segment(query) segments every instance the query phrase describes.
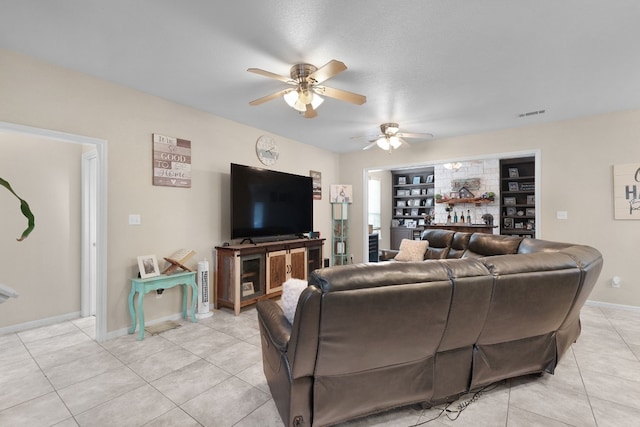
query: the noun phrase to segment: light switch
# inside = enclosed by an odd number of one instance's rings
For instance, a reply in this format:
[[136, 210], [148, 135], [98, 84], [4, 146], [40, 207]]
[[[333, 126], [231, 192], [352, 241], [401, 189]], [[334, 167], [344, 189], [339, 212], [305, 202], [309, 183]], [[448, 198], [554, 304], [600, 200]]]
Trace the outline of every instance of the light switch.
[[140, 225], [141, 223], [141, 218], [139, 214], [130, 214], [129, 217], [129, 225]]
[[566, 211], [557, 211], [557, 219], [560, 220], [567, 220], [568, 218], [568, 212]]

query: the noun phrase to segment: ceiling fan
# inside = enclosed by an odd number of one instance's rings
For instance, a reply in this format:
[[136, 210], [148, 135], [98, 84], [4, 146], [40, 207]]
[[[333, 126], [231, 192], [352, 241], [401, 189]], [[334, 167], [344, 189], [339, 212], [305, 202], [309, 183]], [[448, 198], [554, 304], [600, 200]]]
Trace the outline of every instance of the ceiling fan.
[[434, 135], [427, 133], [413, 133], [399, 132], [399, 127], [398, 123], [384, 123], [380, 125], [381, 134], [380, 134], [369, 140], [370, 144], [363, 148], [364, 151], [377, 145], [381, 149], [386, 150], [390, 152], [394, 149], [396, 149], [403, 145], [409, 145], [405, 139], [425, 139], [432, 138]]
[[293, 65], [290, 70], [290, 78], [257, 68], [248, 68], [247, 71], [279, 80], [289, 85], [293, 86], [250, 102], [254, 106], [282, 96], [287, 104], [298, 111], [306, 118], [312, 118], [317, 116], [316, 108], [324, 101], [322, 95], [359, 105], [366, 103], [366, 97], [358, 94], [321, 85], [325, 81], [347, 69], [345, 64], [336, 60], [332, 60], [318, 69], [312, 64], [302, 63]]

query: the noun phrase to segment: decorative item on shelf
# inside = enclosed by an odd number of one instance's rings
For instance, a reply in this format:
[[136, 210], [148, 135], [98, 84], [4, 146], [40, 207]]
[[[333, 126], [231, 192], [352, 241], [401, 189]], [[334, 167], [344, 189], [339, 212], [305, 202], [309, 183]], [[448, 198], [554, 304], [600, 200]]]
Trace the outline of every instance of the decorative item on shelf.
[[508, 168], [509, 179], [510, 178], [518, 178], [519, 176], [519, 172], [518, 168], [512, 167], [513, 168]]
[[184, 265], [189, 258], [195, 254], [195, 251], [188, 249], [180, 249], [168, 257], [162, 258], [170, 264], [162, 271], [162, 274], [169, 274], [173, 273], [176, 269], [180, 268], [185, 271], [193, 271]]
[[484, 222], [484, 224], [488, 225], [493, 226], [494, 219], [493, 215], [486, 213], [487, 214], [483, 214], [482, 217], [481, 217]]
[[353, 199], [352, 192], [352, 185], [332, 184], [330, 187], [330, 199], [332, 203], [351, 203]]
[[460, 198], [473, 198], [475, 197], [473, 193], [472, 192], [468, 190], [468, 188], [463, 186], [459, 189], [458, 194]]
[[143, 279], [152, 277], [160, 275], [158, 264], [157, 260], [156, 255], [144, 255], [137, 257], [138, 264], [140, 277]]
[[508, 185], [508, 191], [510, 191], [514, 192], [519, 191], [519, 187], [517, 182], [509, 182]]

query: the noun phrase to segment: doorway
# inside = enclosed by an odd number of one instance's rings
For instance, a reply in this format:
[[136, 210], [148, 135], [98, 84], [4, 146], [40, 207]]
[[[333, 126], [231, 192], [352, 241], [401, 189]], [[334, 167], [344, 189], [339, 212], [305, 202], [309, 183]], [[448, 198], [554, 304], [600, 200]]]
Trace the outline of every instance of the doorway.
[[[107, 322], [106, 313], [106, 289], [107, 279], [106, 275], [107, 249], [107, 159], [107, 141], [95, 138], [5, 122], [0, 122], [0, 131], [13, 132], [42, 138], [47, 140], [93, 146], [95, 150], [95, 160], [93, 164], [95, 182], [93, 183], [95, 200], [94, 205], [93, 226], [95, 230], [95, 257], [94, 268], [95, 287], [94, 296], [95, 304], [93, 308], [96, 318], [96, 341], [101, 342], [106, 339], [106, 326]], [[83, 300], [81, 310], [85, 310]], [[91, 311], [91, 304], [87, 310]], [[85, 259], [81, 262], [84, 266]], [[91, 300], [87, 296], [87, 301]]]

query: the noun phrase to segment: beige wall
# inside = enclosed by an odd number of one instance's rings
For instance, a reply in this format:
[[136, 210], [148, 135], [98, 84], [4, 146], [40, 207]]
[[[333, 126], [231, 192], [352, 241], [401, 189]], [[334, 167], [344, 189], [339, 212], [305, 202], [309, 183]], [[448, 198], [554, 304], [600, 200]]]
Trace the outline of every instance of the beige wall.
[[35, 312], [40, 319], [80, 311], [80, 264], [81, 162], [82, 146], [11, 133], [0, 133], [0, 176], [9, 182], [17, 193], [28, 202], [33, 212], [38, 213], [36, 220], [37, 232], [19, 244], [16, 240], [27, 226], [27, 219], [19, 212], [20, 202], [2, 187], [0, 190], [0, 281], [20, 292], [19, 298], [8, 300], [0, 306], [0, 327], [32, 321]]
[[[362, 192], [363, 176], [365, 169], [439, 163], [457, 159], [492, 158], [500, 154], [529, 153], [540, 150], [541, 157], [540, 225], [539, 238], [592, 245], [602, 252], [605, 260], [601, 277], [590, 297], [591, 300], [625, 305], [640, 306], [640, 285], [634, 260], [638, 251], [637, 244], [640, 239], [640, 221], [617, 221], [613, 219], [612, 168], [614, 164], [640, 162], [640, 111], [628, 111], [542, 125], [530, 126], [488, 133], [417, 143], [410, 148], [398, 150], [390, 156], [380, 150], [352, 153], [341, 156], [340, 178], [342, 183], [354, 185], [354, 195]], [[351, 236], [355, 243], [363, 241], [363, 205], [357, 198], [352, 208]], [[362, 260], [362, 244], [353, 244], [354, 260]], [[610, 288], [611, 278], [616, 275], [622, 278], [622, 286], [618, 289]], [[556, 211], [568, 211], [568, 220], [556, 220]]]
[[[47, 64], [0, 49], [0, 94], [5, 102], [0, 103], [0, 121], [42, 128], [106, 140], [108, 153], [107, 330], [114, 331], [127, 327], [130, 323], [127, 302], [131, 278], [137, 273], [136, 256], [156, 253], [159, 260], [180, 248], [189, 247], [197, 252], [191, 265], [206, 257], [213, 267], [213, 247], [229, 239], [229, 166], [231, 162], [260, 166], [255, 153], [255, 141], [263, 131], [84, 75]], [[275, 135], [281, 147], [281, 158], [273, 169], [304, 175], [313, 169], [322, 172], [323, 200], [314, 202], [314, 224], [323, 236], [329, 236], [330, 212], [328, 198], [329, 184], [338, 182], [338, 155]], [[183, 189], [151, 186], [152, 153], [151, 134], [156, 133], [192, 140], [192, 189]], [[145, 316], [148, 321], [180, 312], [179, 291], [165, 293], [161, 299], [147, 298], [145, 306]], [[1, 307], [0, 327], [20, 323], [25, 319], [6, 316], [9, 304], [13, 304], [12, 312], [21, 312], [27, 303], [27, 296], [5, 302]], [[67, 273], [78, 277], [80, 271], [64, 272], [46, 267], [34, 275], [52, 280], [66, 278]], [[73, 307], [62, 307], [55, 312], [30, 312], [32, 320], [79, 310], [79, 290]], [[20, 286], [13, 286], [23, 295], [30, 295], [32, 286], [44, 285], [21, 281]], [[141, 214], [141, 226], [128, 226], [128, 214]], [[44, 202], [36, 195], [24, 190], [24, 195], [37, 206]], [[43, 231], [37, 227], [33, 237], [34, 242]], [[17, 177], [17, 183], [29, 179], [27, 174]], [[3, 239], [2, 245], [18, 246]]]

